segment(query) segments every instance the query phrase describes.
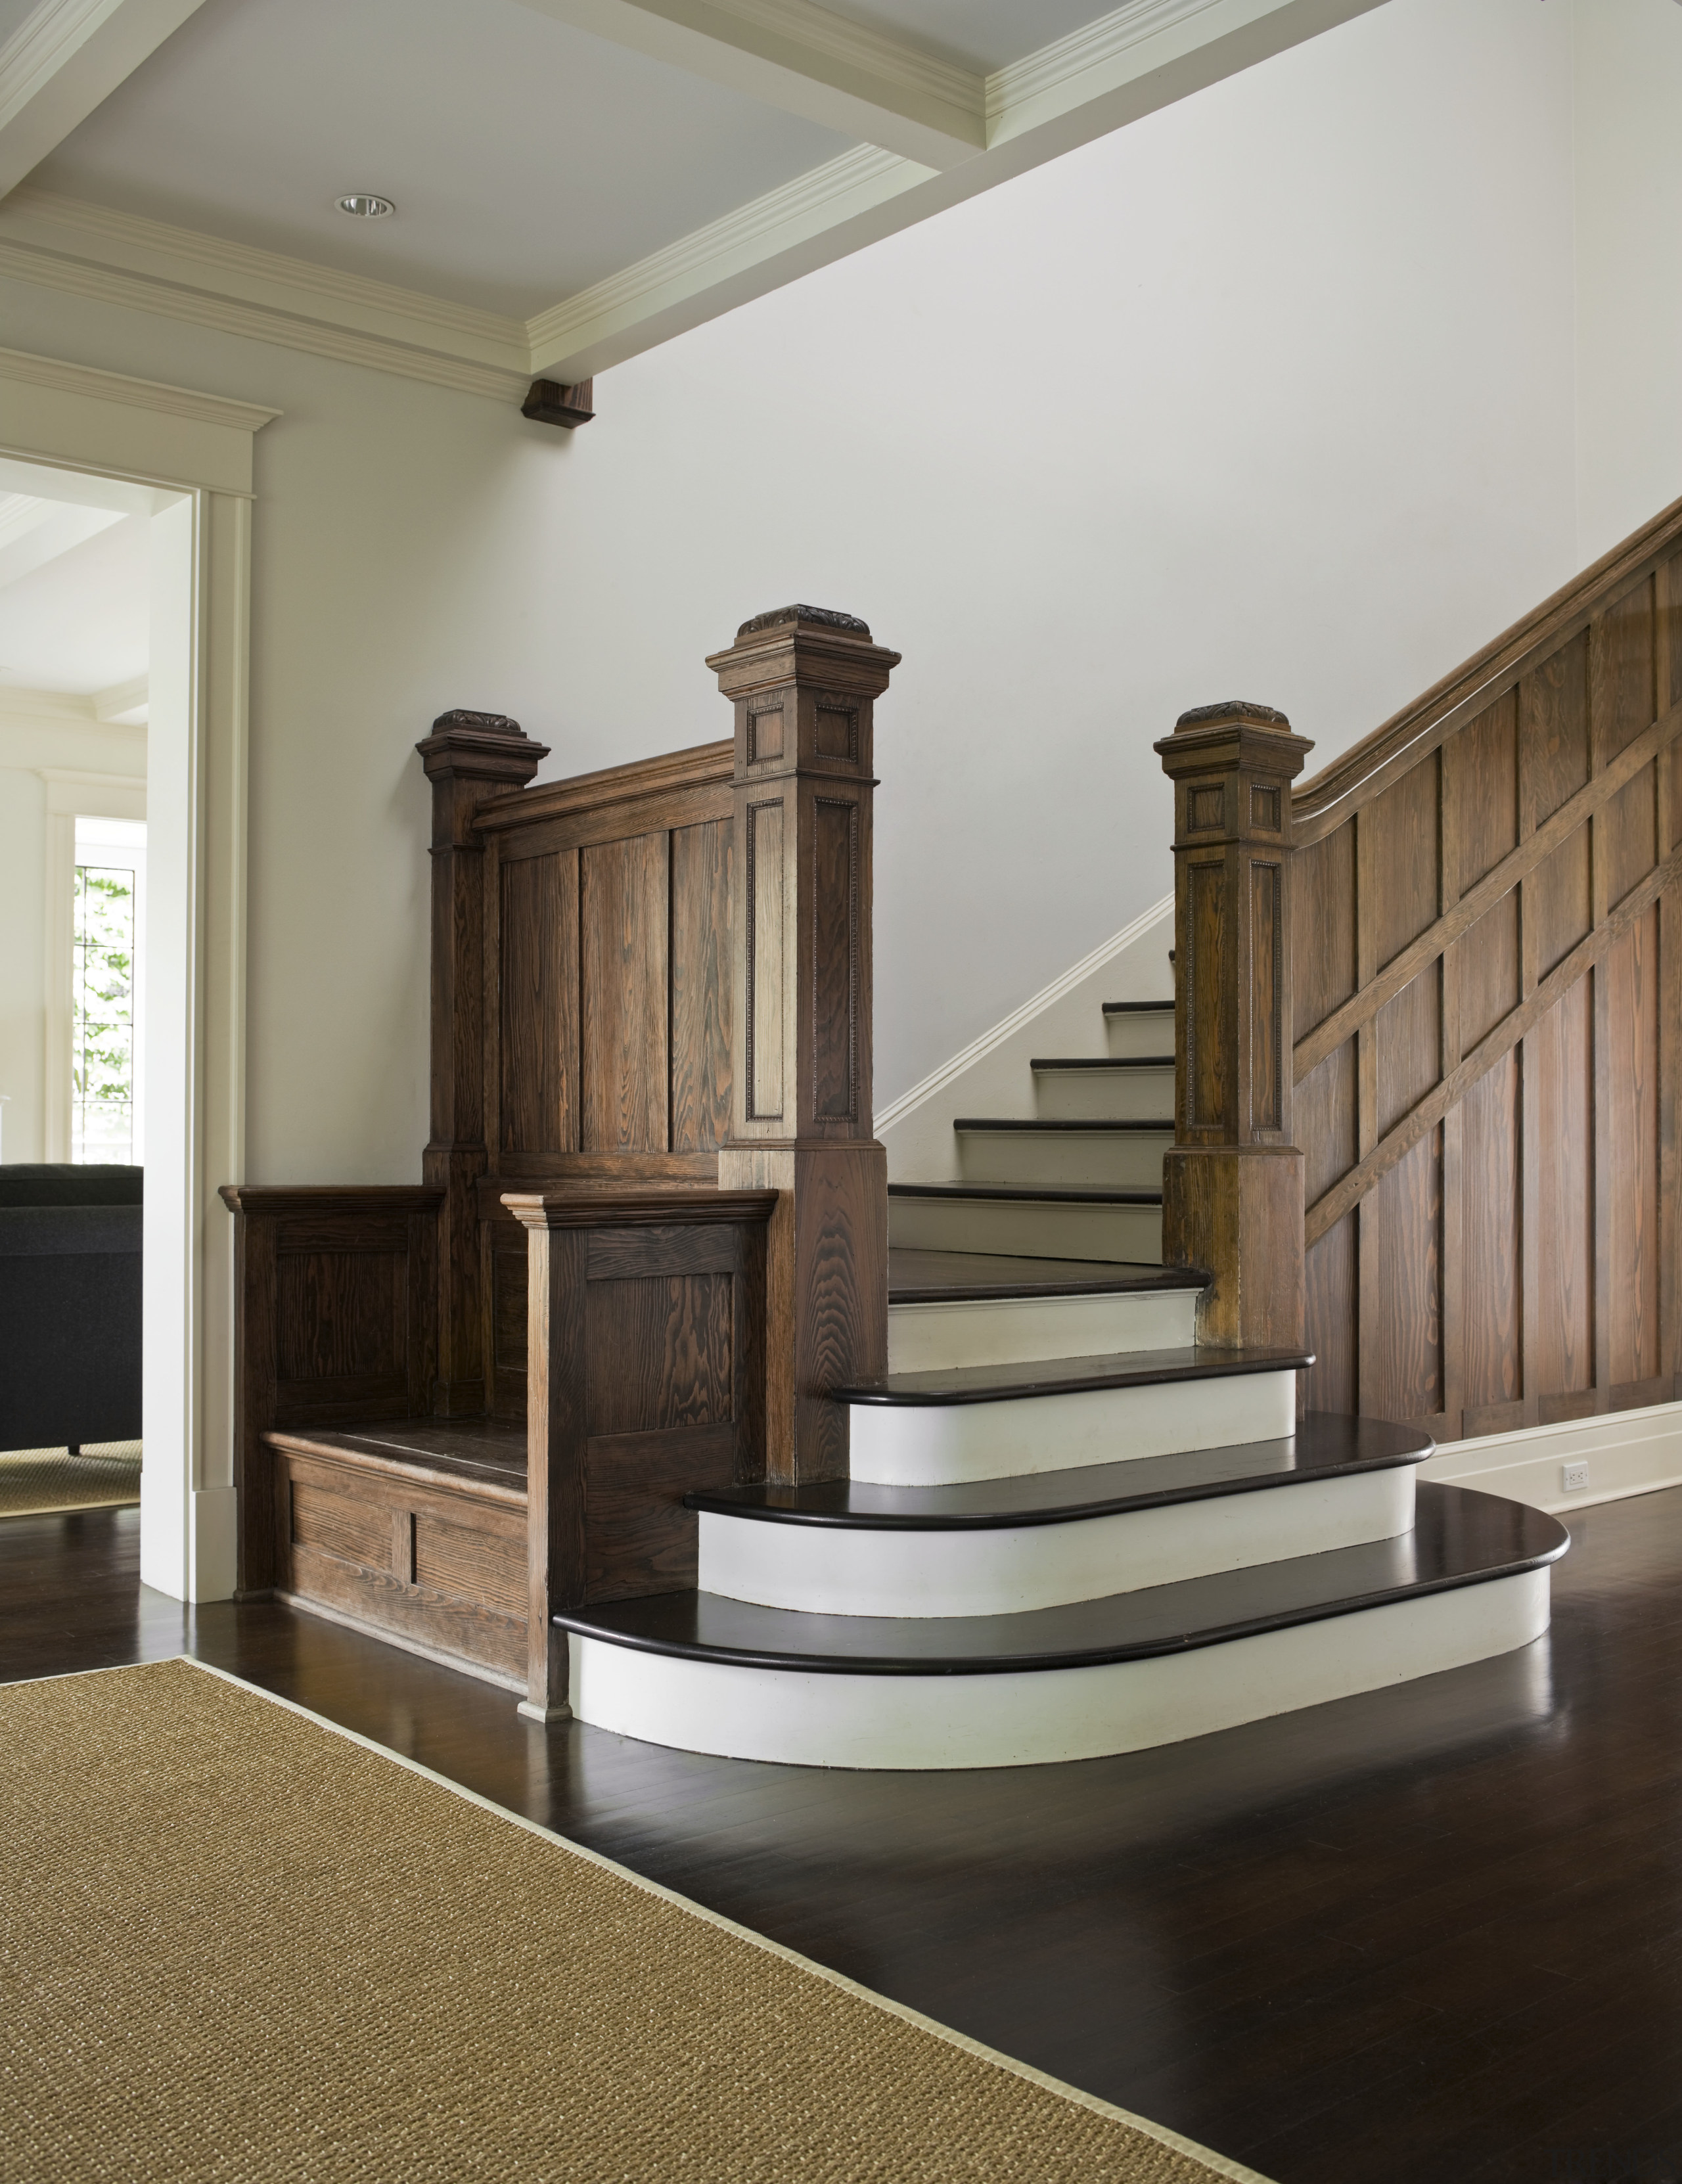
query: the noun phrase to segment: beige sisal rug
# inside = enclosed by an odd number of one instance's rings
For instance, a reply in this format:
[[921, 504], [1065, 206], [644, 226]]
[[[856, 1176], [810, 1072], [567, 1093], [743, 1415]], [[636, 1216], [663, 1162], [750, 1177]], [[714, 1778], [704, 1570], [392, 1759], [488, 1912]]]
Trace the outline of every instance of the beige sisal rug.
[[11, 2183], [276, 2184], [281, 2179], [582, 2184], [1202, 2184], [1250, 2173], [974, 2046], [298, 1710], [184, 1660], [0, 1687], [0, 2174]]
[[29, 1450], [0, 1452], [0, 1518], [133, 1505], [140, 1500], [142, 1446], [138, 1441], [84, 1446], [81, 1454], [73, 1457], [64, 1450]]

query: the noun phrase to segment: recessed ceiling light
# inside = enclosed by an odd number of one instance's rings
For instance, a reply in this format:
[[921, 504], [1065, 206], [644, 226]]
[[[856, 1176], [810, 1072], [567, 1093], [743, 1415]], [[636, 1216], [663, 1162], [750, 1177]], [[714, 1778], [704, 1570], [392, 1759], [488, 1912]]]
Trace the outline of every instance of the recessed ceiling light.
[[393, 202], [382, 196], [367, 192], [350, 192], [340, 197], [337, 202], [338, 209], [348, 215], [361, 219], [378, 219], [391, 215], [396, 210]]

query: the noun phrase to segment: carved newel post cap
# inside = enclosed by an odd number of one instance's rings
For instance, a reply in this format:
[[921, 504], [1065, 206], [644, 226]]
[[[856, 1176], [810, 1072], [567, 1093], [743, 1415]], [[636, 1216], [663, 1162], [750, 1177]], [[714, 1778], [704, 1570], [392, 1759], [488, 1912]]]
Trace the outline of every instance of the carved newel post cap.
[[862, 695], [877, 696], [886, 688], [889, 672], [899, 663], [900, 655], [874, 644], [869, 626], [862, 618], [840, 610], [795, 604], [757, 615], [740, 625], [732, 647], [707, 658], [727, 695], [736, 697], [781, 682], [809, 681], [832, 682]]
[[738, 628], [736, 639], [738, 644], [756, 634], [796, 622], [805, 622], [871, 639], [870, 626], [861, 619], [844, 611], [797, 604], [765, 612], [744, 622]]
[[1189, 709], [1178, 718], [1176, 733], [1217, 724], [1234, 723], [1271, 727], [1289, 731], [1290, 723], [1284, 713], [1256, 702], [1233, 699]]
[[527, 737], [516, 720], [498, 714], [456, 708], [436, 718], [432, 734], [416, 744], [429, 776], [461, 772], [525, 782], [530, 779], [549, 748]]

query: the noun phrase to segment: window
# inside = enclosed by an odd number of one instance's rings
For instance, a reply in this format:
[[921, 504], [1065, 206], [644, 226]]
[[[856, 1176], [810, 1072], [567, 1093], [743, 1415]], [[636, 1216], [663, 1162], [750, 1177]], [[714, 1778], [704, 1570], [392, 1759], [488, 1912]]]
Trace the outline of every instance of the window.
[[146, 829], [143, 822], [77, 818], [74, 873], [71, 1023], [71, 1160], [75, 1162], [142, 1163], [142, 977]]

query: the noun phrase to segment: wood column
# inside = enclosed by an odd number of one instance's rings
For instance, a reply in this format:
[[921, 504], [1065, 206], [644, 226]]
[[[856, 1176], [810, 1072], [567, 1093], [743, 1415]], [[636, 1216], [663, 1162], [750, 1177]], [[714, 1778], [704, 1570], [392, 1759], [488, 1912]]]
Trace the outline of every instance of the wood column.
[[1291, 733], [1286, 716], [1264, 706], [1234, 702], [1190, 710], [1156, 748], [1175, 788], [1176, 944], [1176, 1145], [1164, 1160], [1163, 1261], [1206, 1269], [1213, 1281], [1199, 1309], [1199, 1340], [1218, 1346], [1300, 1346], [1305, 1319], [1302, 1156], [1294, 1145], [1292, 1116], [1291, 783], [1312, 744]]
[[423, 1156], [423, 1179], [444, 1190], [438, 1228], [438, 1370], [432, 1409], [440, 1417], [481, 1415], [489, 1407], [484, 1377], [482, 1283], [475, 1184], [487, 1167], [485, 1123], [486, 1009], [497, 1000], [485, 991], [486, 914], [485, 845], [473, 827], [474, 815], [484, 802], [529, 783], [548, 749], [526, 737], [516, 722], [501, 716], [458, 710], [443, 715], [418, 748], [432, 788], [431, 1042], [431, 1134]]
[[829, 1389], [887, 1371], [887, 1205], [885, 1150], [874, 1140], [872, 1107], [872, 706], [901, 656], [873, 644], [867, 625], [849, 615], [796, 604], [744, 622], [732, 647], [708, 659], [735, 707], [732, 1101], [730, 1135], [718, 1154], [721, 1187], [779, 1191], [768, 1237], [766, 1418], [767, 1476], [789, 1484], [847, 1476], [848, 1412], [825, 1398]]

